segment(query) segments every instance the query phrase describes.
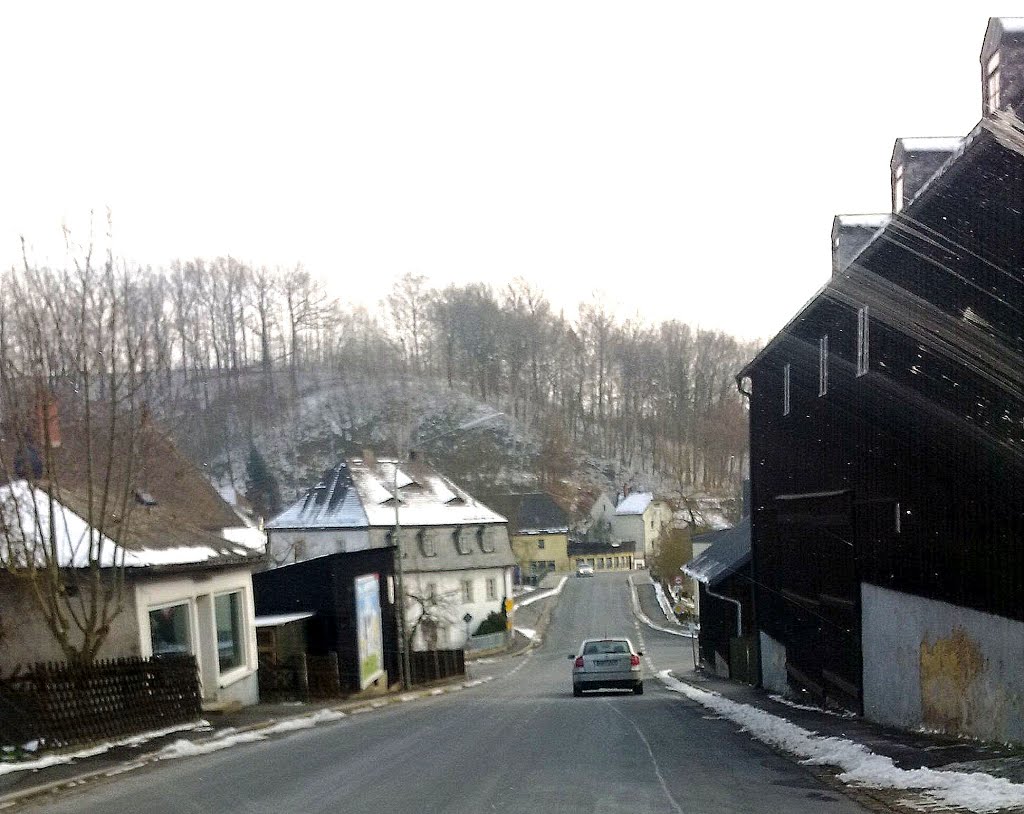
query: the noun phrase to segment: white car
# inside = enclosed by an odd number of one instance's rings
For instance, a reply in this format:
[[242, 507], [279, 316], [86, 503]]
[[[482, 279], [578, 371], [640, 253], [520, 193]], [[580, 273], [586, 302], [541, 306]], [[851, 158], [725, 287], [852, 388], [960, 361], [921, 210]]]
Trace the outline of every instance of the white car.
[[594, 569], [592, 565], [586, 564], [582, 564], [577, 567], [576, 573], [577, 577], [590, 577], [594, 576]]
[[633, 693], [639, 695], [643, 693], [643, 684], [640, 658], [644, 653], [635, 649], [628, 638], [585, 639], [576, 654], [569, 654], [568, 659], [573, 660], [572, 677], [573, 695], [578, 697], [586, 690], [609, 688], [631, 689]]

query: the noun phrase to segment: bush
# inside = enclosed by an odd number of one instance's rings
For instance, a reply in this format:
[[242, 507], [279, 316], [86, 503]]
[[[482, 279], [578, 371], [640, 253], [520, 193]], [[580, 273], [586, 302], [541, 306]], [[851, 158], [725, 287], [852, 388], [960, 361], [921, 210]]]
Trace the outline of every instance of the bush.
[[506, 631], [507, 618], [505, 612], [494, 611], [490, 613], [486, 619], [480, 624], [473, 635], [480, 636]]

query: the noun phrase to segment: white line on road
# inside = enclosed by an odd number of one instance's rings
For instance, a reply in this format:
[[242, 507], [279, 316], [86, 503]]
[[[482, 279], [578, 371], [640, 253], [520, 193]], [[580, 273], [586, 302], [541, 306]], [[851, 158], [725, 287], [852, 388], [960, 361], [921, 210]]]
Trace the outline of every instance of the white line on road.
[[608, 701], [605, 701], [611, 709], [618, 715], [629, 723], [643, 743], [650, 758], [653, 769], [664, 794], [673, 810], [678, 814], [683, 814], [683, 811], [670, 792], [664, 777], [661, 772], [659, 765], [650, 743], [643, 733], [633, 720], [620, 711], [615, 705]]

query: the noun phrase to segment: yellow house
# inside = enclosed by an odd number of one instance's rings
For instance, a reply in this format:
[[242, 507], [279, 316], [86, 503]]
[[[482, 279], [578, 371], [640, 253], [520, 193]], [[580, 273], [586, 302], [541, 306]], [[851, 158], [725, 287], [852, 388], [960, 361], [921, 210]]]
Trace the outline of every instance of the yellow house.
[[540, 577], [549, 572], [564, 572], [572, 570], [575, 566], [568, 556], [569, 519], [567, 514], [548, 493], [537, 492], [521, 494], [497, 494], [483, 497], [482, 502], [506, 517], [513, 551], [523, 577]]

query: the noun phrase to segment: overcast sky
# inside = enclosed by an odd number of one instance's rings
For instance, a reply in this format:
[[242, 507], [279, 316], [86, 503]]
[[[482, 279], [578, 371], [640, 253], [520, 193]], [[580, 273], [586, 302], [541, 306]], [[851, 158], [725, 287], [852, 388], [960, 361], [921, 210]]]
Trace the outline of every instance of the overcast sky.
[[98, 3], [6, 3], [0, 11], [0, 86], [4, 124], [0, 141], [0, 259], [10, 265], [24, 233], [37, 260], [58, 260], [62, 222], [84, 237], [90, 209], [113, 209], [116, 252], [139, 263], [165, 264], [175, 257], [231, 255], [255, 264], [305, 264], [346, 300], [374, 305], [406, 270], [424, 274], [436, 284], [482, 280], [499, 287], [517, 275], [537, 283], [569, 314], [598, 290], [625, 317], [674, 318], [751, 337], [771, 337], [830, 274], [829, 235], [833, 213], [889, 210], [889, 159], [896, 136], [965, 135], [980, 118], [979, 54], [988, 13], [1015, 13], [968, 2], [877, 2], [797, 4], [699, 4], [683, 2], [389, 2], [362, 0], [324, 4]]

